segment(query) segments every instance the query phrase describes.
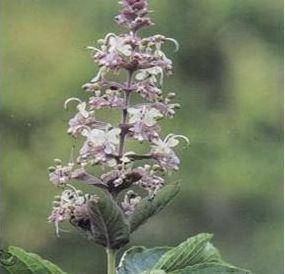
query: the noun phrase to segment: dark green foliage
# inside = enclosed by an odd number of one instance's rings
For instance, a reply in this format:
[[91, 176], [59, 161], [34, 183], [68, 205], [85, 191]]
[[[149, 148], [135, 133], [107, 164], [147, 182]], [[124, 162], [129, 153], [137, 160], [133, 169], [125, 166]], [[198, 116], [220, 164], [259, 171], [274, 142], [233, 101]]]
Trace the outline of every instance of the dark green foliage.
[[67, 274], [62, 271], [59, 267], [35, 254], [27, 252], [20, 248], [11, 246], [10, 245], [9, 250], [10, 259], [5, 261], [1, 260], [0, 269], [1, 271], [1, 266], [5, 269], [7, 273], [12, 274]]
[[172, 272], [169, 274], [232, 274], [250, 274], [250, 272], [249, 271], [238, 268], [224, 264], [214, 263], [207, 263], [203, 264], [191, 267], [186, 267], [185, 269]]
[[[189, 238], [178, 246], [173, 248], [160, 248], [146, 249], [142, 247], [136, 247], [131, 249], [126, 252], [121, 260], [120, 266], [118, 269], [118, 274], [162, 274], [166, 273], [173, 274], [215, 274], [213, 273], [226, 274], [230, 273], [239, 274], [250, 274], [250, 271], [237, 268], [226, 263], [222, 260], [218, 250], [209, 242], [213, 236], [209, 234], [200, 234], [196, 236]], [[153, 263], [156, 258], [157, 262]]]
[[98, 202], [92, 201], [89, 202], [88, 207], [89, 213], [91, 217], [91, 231], [93, 240], [97, 243], [105, 247], [113, 249], [118, 249], [128, 243], [129, 241], [130, 230], [128, 221], [119, 207], [112, 197], [108, 195], [106, 195], [102, 197], [101, 196]]
[[149, 249], [147, 249], [144, 247], [134, 247], [125, 252], [125, 253], [121, 261], [117, 274], [138, 274], [144, 271], [146, 271], [153, 268], [153, 267], [163, 254], [171, 248], [167, 247], [161, 247]]
[[192, 266], [197, 264], [201, 264], [207, 262], [221, 262], [221, 258], [219, 253], [217, 249], [209, 242], [212, 238], [212, 235], [208, 234], [201, 234], [190, 238], [185, 241], [178, 246], [172, 249], [165, 253], [162, 257], [157, 263], [154, 268], [158, 269], [162, 269], [168, 272], [170, 272], [178, 269], [182, 269], [188, 266]]
[[135, 230], [141, 225], [146, 222], [149, 218], [158, 213], [167, 205], [171, 202], [174, 197], [178, 194], [179, 190], [179, 185], [180, 184], [176, 183], [174, 184], [170, 184], [165, 186], [159, 191], [155, 197], [151, 199], [147, 197], [142, 200], [138, 205], [134, 213], [131, 215], [130, 219], [130, 223], [131, 233]]

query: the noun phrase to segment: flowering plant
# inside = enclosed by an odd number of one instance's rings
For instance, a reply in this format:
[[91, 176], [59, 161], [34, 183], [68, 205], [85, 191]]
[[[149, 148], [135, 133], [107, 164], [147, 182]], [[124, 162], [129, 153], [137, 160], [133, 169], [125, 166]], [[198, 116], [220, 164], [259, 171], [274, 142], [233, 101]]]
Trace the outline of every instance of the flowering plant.
[[[110, 33], [98, 41], [98, 46], [89, 46], [93, 60], [99, 67], [98, 73], [90, 82], [83, 85], [83, 90], [89, 94], [89, 98], [86, 102], [78, 98], [68, 98], [63, 106], [67, 108], [75, 104], [77, 112], [68, 124], [68, 133], [84, 142], [75, 159], [73, 155], [67, 164], [56, 158], [53, 165], [49, 169], [49, 178], [54, 185], [64, 190], [56, 197], [49, 221], [55, 225], [56, 233], [60, 234], [60, 222], [67, 221], [90, 240], [104, 247], [107, 252], [107, 274], [157, 274], [170, 273], [174, 274], [211, 273], [249, 273], [245, 271], [226, 264], [221, 258], [217, 249], [209, 241], [213, 235], [203, 234], [190, 238], [175, 248], [164, 247], [148, 249], [141, 247], [134, 247], [127, 251], [116, 269], [116, 253], [129, 242], [131, 234], [151, 217], [159, 212], [175, 197], [179, 190], [179, 183], [167, 184], [165, 177], [170, 173], [178, 170], [180, 161], [174, 149], [182, 140], [186, 145], [190, 142], [186, 136], [170, 133], [164, 138], [159, 123], [160, 119], [173, 117], [180, 106], [172, 101], [176, 93], [166, 93], [162, 91], [164, 76], [172, 74], [172, 62], [161, 49], [165, 44], [172, 43], [177, 51], [179, 47], [177, 41], [162, 35], [156, 35], [144, 38], [139, 36], [140, 29], [153, 25], [150, 18], [147, 0], [121, 0], [122, 9], [115, 20], [121, 26], [127, 29], [126, 33], [119, 35]], [[97, 113], [100, 109], [117, 109], [121, 117], [116, 125], [97, 119]], [[131, 140], [148, 144], [149, 148], [143, 153], [128, 150], [127, 143]], [[91, 193], [84, 193], [71, 185], [74, 179], [93, 188]], [[117, 80], [119, 74], [126, 74], [126, 80], [121, 82]], [[57, 267], [48, 273], [63, 273]], [[134, 96], [142, 99], [138, 103], [133, 103]], [[14, 255], [19, 257], [19, 251], [11, 250]], [[95, 166], [100, 168], [94, 172]]]

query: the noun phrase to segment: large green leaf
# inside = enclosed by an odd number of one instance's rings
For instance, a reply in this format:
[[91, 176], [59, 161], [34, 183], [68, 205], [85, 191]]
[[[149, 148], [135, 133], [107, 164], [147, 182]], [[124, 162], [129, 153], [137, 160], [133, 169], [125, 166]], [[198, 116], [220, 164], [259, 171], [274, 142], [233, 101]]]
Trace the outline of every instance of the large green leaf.
[[180, 184], [176, 183], [174, 184], [170, 184], [165, 186], [159, 191], [155, 197], [151, 199], [149, 198], [144, 198], [137, 206], [133, 214], [131, 215], [130, 219], [130, 223], [131, 233], [135, 230], [141, 225], [146, 222], [149, 218], [161, 211], [179, 192], [179, 185]]
[[[147, 249], [144, 247], [133, 247], [125, 252], [120, 262], [117, 272], [117, 274], [139, 274], [142, 272], [147, 271], [144, 274], [154, 273], [150, 271], [163, 254], [169, 250], [171, 249], [168, 247], [162, 247]], [[162, 273], [164, 272], [163, 270]]]
[[238, 268], [224, 264], [220, 263], [207, 263], [199, 265], [187, 267], [186, 268], [182, 270], [178, 270], [170, 273], [169, 274], [217, 274], [248, 274], [252, 273], [250, 271]]
[[91, 217], [91, 228], [93, 240], [97, 243], [105, 247], [113, 249], [118, 249], [123, 246], [129, 242], [130, 231], [129, 222], [125, 217], [123, 213], [117, 204], [111, 196], [104, 195], [97, 201], [90, 201], [88, 204], [88, 210]]
[[201, 264], [205, 262], [221, 262], [221, 258], [219, 253], [217, 249], [209, 242], [213, 236], [210, 234], [201, 234], [190, 238], [185, 241], [178, 246], [170, 250], [163, 255], [154, 267], [154, 269], [161, 269], [167, 272], [175, 271], [176, 270], [183, 269], [188, 266], [193, 266], [197, 264]]
[[234, 267], [226, 263], [222, 260], [218, 250], [209, 242], [212, 238], [212, 234], [201, 234], [190, 238], [176, 247], [172, 248], [167, 247], [147, 249], [143, 247], [136, 247], [132, 248], [125, 253], [122, 258], [116, 274], [212, 274], [216, 273], [223, 274], [250, 274], [251, 272], [246, 270]]
[[8, 273], [13, 274], [67, 274], [62, 271], [59, 267], [35, 254], [31, 253], [27, 253], [27, 252], [20, 248], [11, 246], [9, 249], [9, 256], [1, 261], [1, 265]]

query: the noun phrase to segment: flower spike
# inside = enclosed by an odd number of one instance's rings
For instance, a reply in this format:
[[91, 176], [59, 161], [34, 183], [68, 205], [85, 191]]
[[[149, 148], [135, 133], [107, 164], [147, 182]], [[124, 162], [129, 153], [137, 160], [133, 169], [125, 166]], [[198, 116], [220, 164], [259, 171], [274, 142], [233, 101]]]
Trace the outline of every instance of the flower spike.
[[[172, 101], [175, 97], [175, 92], [164, 92], [162, 88], [165, 77], [171, 75], [173, 66], [172, 62], [163, 51], [166, 42], [173, 43], [177, 52], [179, 45], [175, 39], [158, 34], [143, 39], [138, 31], [153, 24], [149, 16], [148, 0], [121, 0], [122, 10], [116, 18], [116, 22], [128, 30], [122, 34], [109, 33], [99, 40], [97, 45], [87, 47], [91, 52], [92, 59], [99, 69], [93, 79], [81, 87], [87, 92], [88, 99], [84, 101], [75, 97], [68, 98], [64, 104], [65, 110], [71, 102], [76, 102], [77, 113], [69, 120], [67, 132], [82, 142], [77, 153], [74, 149], [70, 158], [70, 163], [65, 164], [58, 159], [49, 170], [49, 179], [55, 186], [63, 188], [63, 192], [56, 199], [49, 221], [55, 224], [57, 235], [60, 231], [59, 224], [64, 221], [68, 221], [77, 228], [86, 232], [88, 236], [96, 237], [96, 233], [88, 205], [91, 200], [98, 199], [93, 192], [89, 194], [84, 194], [73, 186], [73, 181], [77, 180], [84, 184], [102, 189], [114, 200], [125, 218], [131, 218], [139, 204], [146, 199], [152, 200], [161, 190], [165, 184], [167, 174], [179, 169], [180, 160], [176, 154], [175, 149], [181, 139], [190, 144], [188, 138], [182, 135], [169, 134], [162, 139], [160, 120], [174, 117], [179, 105]], [[113, 109], [120, 112], [120, 119], [115, 119], [110, 115], [106, 115], [107, 120], [99, 121], [100, 111], [104, 109], [108, 111]], [[143, 143], [148, 147], [144, 153], [139, 152], [138, 146], [130, 152], [127, 145], [128, 141]], [[126, 80], [119, 82], [119, 74], [127, 74]], [[131, 190], [132, 187], [141, 188], [140, 195]], [[134, 105], [133, 98], [136, 94], [141, 100]], [[122, 198], [119, 203], [115, 198], [122, 193]]]

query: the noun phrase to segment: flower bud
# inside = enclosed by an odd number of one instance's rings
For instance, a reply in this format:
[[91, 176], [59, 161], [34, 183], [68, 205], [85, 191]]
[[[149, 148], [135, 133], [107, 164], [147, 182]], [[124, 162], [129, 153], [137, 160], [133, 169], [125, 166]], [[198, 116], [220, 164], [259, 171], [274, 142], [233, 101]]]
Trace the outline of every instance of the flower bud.
[[54, 159], [54, 163], [57, 165], [61, 165], [62, 163], [63, 162], [59, 159]]
[[172, 99], [176, 97], [176, 93], [170, 92], [172, 93], [168, 93], [167, 96], [167, 98]]
[[57, 169], [53, 166], [50, 166], [48, 169], [49, 172], [53, 172]]
[[152, 170], [155, 171], [162, 171], [162, 170], [161, 166], [160, 166], [156, 164], [154, 166], [153, 164]]

